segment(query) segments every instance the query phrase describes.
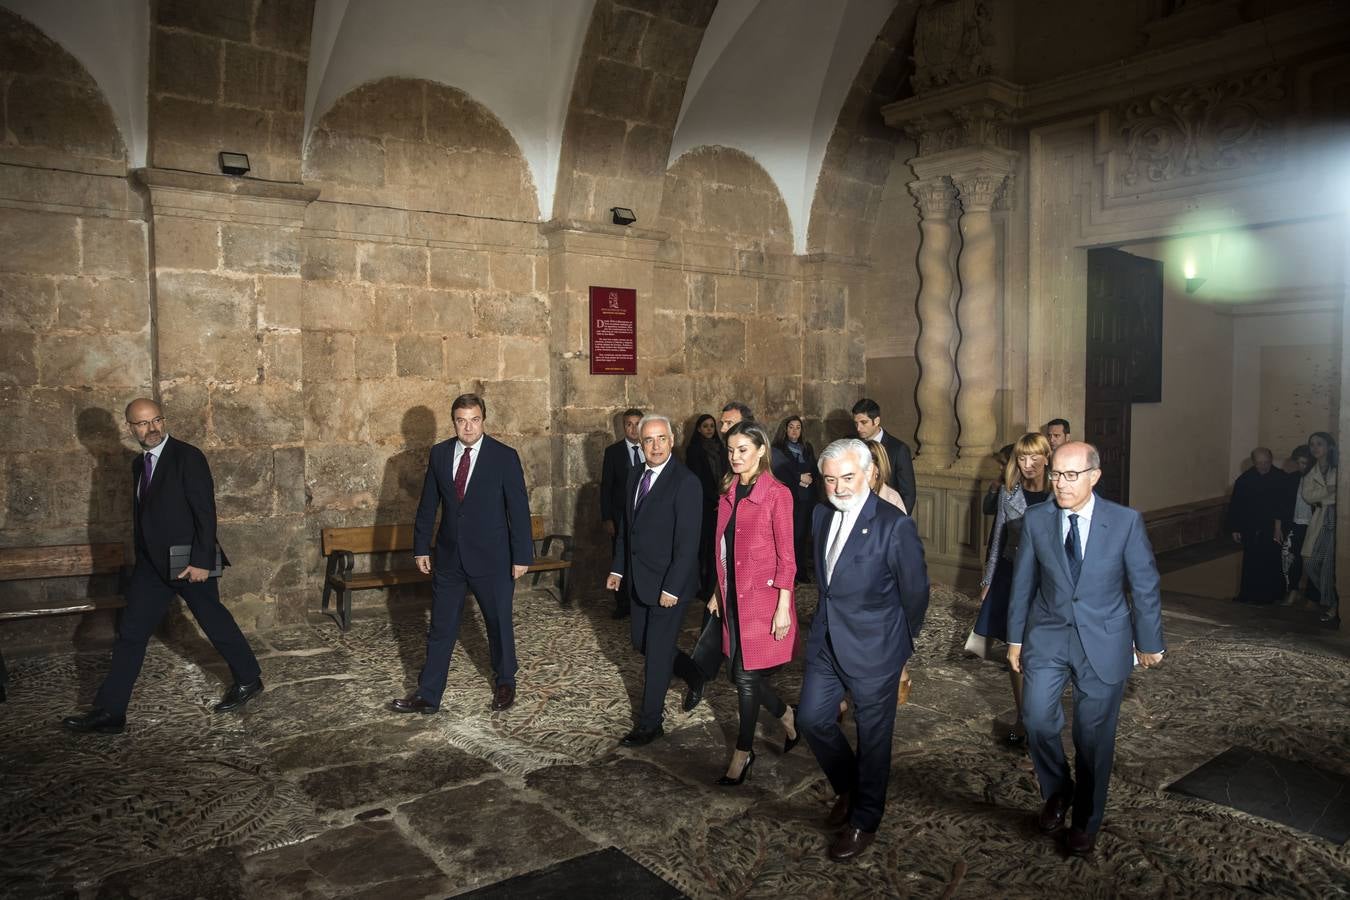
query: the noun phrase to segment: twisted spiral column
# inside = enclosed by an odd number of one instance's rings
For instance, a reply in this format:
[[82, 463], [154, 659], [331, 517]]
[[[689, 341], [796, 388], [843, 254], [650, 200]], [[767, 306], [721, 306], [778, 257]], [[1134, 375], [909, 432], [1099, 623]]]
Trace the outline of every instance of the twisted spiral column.
[[921, 240], [917, 261], [921, 284], [917, 302], [917, 313], [920, 327], [916, 350], [920, 368], [916, 394], [919, 416], [918, 436], [920, 460], [934, 468], [947, 468], [954, 462], [957, 421], [952, 405], [952, 396], [957, 370], [952, 354], [957, 325], [950, 303], [953, 284], [950, 256], [953, 233], [952, 213], [955, 193], [945, 177], [935, 177], [912, 182], [908, 185], [920, 211]]
[[960, 425], [959, 456], [975, 464], [993, 452], [997, 431], [995, 401], [999, 380], [998, 362], [999, 340], [997, 310], [998, 288], [995, 238], [991, 210], [996, 195], [1007, 175], [987, 170], [952, 175], [961, 204], [960, 229], [963, 241], [958, 260], [961, 293], [956, 314], [962, 334], [956, 360], [961, 381], [956, 400], [956, 414]]

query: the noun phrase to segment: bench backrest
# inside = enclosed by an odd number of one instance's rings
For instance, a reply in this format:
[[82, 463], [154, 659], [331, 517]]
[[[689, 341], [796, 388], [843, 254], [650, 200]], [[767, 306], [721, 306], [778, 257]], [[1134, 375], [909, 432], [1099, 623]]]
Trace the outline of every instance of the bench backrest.
[[109, 543], [7, 548], [0, 549], [0, 581], [116, 573], [122, 569], [125, 560], [123, 543]]
[[[409, 551], [413, 549], [413, 524], [329, 528], [322, 529], [322, 552], [325, 557], [336, 551], [347, 551], [354, 554]], [[548, 533], [546, 516], [533, 515], [531, 519], [532, 541], [542, 540]]]

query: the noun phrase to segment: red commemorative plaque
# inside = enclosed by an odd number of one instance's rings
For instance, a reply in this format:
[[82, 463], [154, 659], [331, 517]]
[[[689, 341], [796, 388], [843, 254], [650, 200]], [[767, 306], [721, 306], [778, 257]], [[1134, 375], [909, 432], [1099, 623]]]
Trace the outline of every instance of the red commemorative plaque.
[[589, 290], [590, 306], [590, 374], [605, 374], [628, 375], [636, 374], [636, 289], [629, 289], [591, 286]]

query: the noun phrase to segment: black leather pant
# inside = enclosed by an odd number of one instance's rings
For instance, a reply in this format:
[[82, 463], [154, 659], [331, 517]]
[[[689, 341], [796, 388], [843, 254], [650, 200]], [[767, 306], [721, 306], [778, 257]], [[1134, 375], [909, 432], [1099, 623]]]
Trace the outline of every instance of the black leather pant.
[[780, 718], [786, 713], [786, 704], [771, 688], [765, 676], [766, 670], [744, 670], [739, 650], [735, 653], [730, 670], [731, 678], [737, 689], [739, 705], [739, 729], [736, 750], [747, 751], [752, 750], [759, 708], [763, 706], [774, 718]]

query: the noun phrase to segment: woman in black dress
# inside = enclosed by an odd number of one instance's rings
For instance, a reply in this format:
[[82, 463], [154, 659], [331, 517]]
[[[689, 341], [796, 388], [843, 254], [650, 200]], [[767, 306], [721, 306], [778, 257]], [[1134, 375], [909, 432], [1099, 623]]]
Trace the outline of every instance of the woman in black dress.
[[[1041, 433], [1026, 433], [1019, 439], [1005, 468], [1003, 482], [999, 491], [995, 522], [991, 533], [982, 585], [982, 605], [967, 648], [981, 656], [985, 655], [989, 638], [1006, 642], [1008, 610], [1012, 585], [1013, 563], [1020, 540], [1023, 518], [1028, 508], [1049, 499], [1050, 491], [1046, 472], [1051, 452], [1048, 439]], [[1017, 711], [1017, 722], [1005, 737], [1007, 743], [1019, 746], [1026, 738], [1021, 719], [1022, 675], [1010, 670], [1011, 687]]]
[[685, 464], [699, 479], [703, 493], [703, 510], [699, 548], [700, 598], [705, 601], [712, 596], [715, 580], [713, 542], [720, 488], [726, 465], [725, 449], [718, 435], [717, 422], [711, 414], [703, 414], [698, 417], [685, 450]]
[[792, 414], [780, 423], [772, 444], [772, 471], [775, 477], [790, 489], [793, 498], [794, 546], [797, 568], [797, 582], [805, 581], [813, 555], [811, 540], [811, 518], [818, 494], [814, 479], [816, 460], [812, 444], [804, 439], [802, 418]]

